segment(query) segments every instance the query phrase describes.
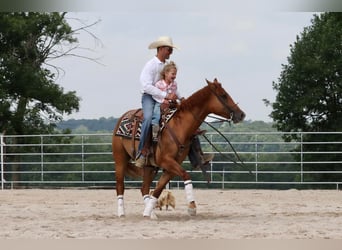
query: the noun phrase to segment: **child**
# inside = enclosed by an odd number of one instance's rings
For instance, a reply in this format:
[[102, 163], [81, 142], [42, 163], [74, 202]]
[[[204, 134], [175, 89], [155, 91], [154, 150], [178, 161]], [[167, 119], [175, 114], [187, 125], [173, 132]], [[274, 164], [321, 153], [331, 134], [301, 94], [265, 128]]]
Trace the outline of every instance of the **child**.
[[[161, 75], [161, 79], [155, 83], [155, 87], [156, 87], [168, 94], [172, 93], [176, 94], [176, 95], [178, 99], [182, 99], [182, 98], [177, 88], [177, 82], [175, 81], [177, 73], [177, 68], [176, 64], [172, 61], [171, 62], [165, 65], [160, 74]], [[157, 138], [159, 130], [159, 125], [161, 113], [160, 114], [160, 109], [161, 103], [168, 103], [168, 100], [156, 97], [153, 97], [156, 102], [153, 113], [152, 120], [152, 135], [153, 141], [157, 141], [158, 139]]]

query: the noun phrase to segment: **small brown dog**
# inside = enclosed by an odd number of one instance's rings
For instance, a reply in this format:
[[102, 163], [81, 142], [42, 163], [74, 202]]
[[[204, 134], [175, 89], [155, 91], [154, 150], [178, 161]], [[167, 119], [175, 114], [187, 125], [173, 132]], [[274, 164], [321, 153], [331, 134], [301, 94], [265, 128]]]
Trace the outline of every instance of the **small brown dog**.
[[[166, 206], [166, 210], [168, 210], [168, 206], [171, 206], [174, 210], [175, 208], [175, 198], [171, 191], [167, 190], [163, 190], [163, 191], [158, 199], [156, 206], [156, 208], [160, 208], [158, 209], [162, 210], [162, 207]], [[152, 191], [149, 193], [152, 194]]]

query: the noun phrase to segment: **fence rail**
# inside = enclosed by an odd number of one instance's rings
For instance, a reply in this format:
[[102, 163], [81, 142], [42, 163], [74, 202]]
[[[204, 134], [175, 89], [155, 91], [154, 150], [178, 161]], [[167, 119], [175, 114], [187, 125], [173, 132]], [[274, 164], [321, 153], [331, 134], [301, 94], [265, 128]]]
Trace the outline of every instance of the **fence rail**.
[[[223, 134], [229, 141], [245, 164], [237, 166], [235, 155], [229, 144], [218, 133], [206, 133], [208, 140], [201, 139], [203, 151], [215, 153], [215, 159], [210, 163], [207, 173], [211, 179], [210, 184], [200, 170], [192, 170], [188, 160], [183, 161], [183, 166], [191, 172], [194, 185], [207, 188], [246, 188], [263, 187], [270, 188], [293, 187], [333, 187], [337, 189], [342, 182], [342, 132], [299, 133], [251, 132], [231, 133], [227, 132]], [[111, 143], [112, 133], [95, 134], [70, 134], [30, 135], [1, 135], [1, 188], [32, 187], [106, 187], [113, 188], [115, 184], [115, 163], [112, 158]], [[137, 187], [141, 185], [141, 180], [126, 178], [127, 187]], [[176, 178], [170, 182], [170, 187], [181, 188], [183, 180]], [[293, 135], [294, 134], [301, 140], [288, 142], [282, 139], [284, 135]], [[219, 152], [214, 151], [217, 147]], [[305, 140], [310, 137], [310, 141]]]

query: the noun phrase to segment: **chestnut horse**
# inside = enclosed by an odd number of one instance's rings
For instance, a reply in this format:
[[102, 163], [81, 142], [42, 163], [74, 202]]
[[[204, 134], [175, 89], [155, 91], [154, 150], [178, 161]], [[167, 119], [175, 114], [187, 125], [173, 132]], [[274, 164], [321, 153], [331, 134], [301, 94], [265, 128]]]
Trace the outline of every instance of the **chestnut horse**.
[[[168, 182], [176, 176], [181, 177], [184, 182], [184, 187], [188, 204], [188, 212], [191, 216], [196, 214], [196, 205], [193, 192], [193, 187], [189, 173], [180, 165], [188, 154], [191, 141], [195, 133], [210, 112], [211, 113], [230, 119], [235, 123], [243, 121], [245, 114], [232, 99], [228, 93], [224, 90], [218, 81], [215, 78], [213, 82], [207, 81], [207, 86], [202, 88], [180, 103], [177, 110], [161, 132], [159, 136], [158, 144], [154, 146], [154, 156], [153, 165], [164, 170], [151, 196], [149, 194], [150, 187], [154, 179], [156, 172], [151, 163], [143, 168], [138, 168], [131, 162], [134, 156], [132, 139], [123, 137], [116, 134], [124, 114], [118, 121], [113, 133], [112, 144], [113, 156], [115, 161], [116, 177], [116, 188], [118, 203], [118, 217], [125, 216], [124, 203], [124, 179], [125, 175], [138, 176], [143, 176], [143, 181], [141, 191], [145, 205], [143, 213], [143, 217], [150, 217], [153, 215], [152, 211], [156, 204], [158, 198]], [[138, 141], [135, 141], [135, 151], [138, 145]]]

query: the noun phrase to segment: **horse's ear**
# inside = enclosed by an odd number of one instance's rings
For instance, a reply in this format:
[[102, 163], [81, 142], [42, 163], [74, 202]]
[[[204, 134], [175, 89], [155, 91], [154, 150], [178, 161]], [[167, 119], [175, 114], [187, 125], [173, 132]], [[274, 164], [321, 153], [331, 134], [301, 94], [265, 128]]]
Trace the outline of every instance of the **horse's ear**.
[[218, 83], [217, 78], [215, 78], [213, 82], [216, 83]]
[[206, 79], [206, 81], [208, 85], [212, 83], [210, 81]]

